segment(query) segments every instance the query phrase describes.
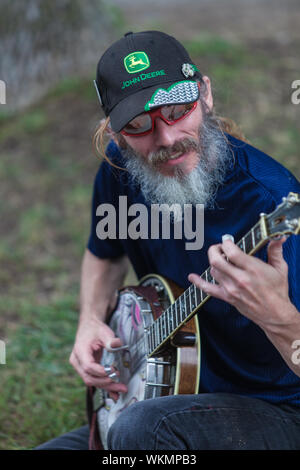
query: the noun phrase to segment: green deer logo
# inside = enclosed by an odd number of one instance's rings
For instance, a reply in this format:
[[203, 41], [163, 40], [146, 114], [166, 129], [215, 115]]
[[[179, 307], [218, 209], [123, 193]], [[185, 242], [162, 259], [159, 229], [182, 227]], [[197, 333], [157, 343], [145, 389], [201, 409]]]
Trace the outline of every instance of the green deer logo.
[[124, 58], [124, 64], [125, 68], [128, 73], [136, 73], [146, 69], [150, 66], [150, 62], [148, 57], [146, 53], [144, 52], [139, 51], [130, 54]]

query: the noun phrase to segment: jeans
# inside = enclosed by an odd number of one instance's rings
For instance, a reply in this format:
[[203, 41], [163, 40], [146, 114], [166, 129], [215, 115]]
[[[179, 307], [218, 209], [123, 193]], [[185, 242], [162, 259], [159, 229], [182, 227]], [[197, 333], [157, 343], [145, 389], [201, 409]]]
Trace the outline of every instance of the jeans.
[[[212, 393], [208, 394], [167, 396], [135, 403], [122, 412], [110, 429], [108, 437], [109, 450], [264, 450], [300, 450], [300, 408], [288, 405], [274, 405], [261, 400], [238, 395], [223, 393]], [[46, 449], [70, 449], [79, 450], [88, 448], [88, 427], [85, 426], [37, 447], [38, 450]]]

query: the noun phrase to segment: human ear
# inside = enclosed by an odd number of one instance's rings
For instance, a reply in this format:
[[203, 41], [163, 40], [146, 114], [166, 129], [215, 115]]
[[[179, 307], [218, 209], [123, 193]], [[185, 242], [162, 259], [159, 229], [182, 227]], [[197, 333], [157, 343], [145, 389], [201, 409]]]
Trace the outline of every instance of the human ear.
[[213, 99], [211, 87], [211, 82], [208, 76], [203, 76], [202, 79], [204, 81], [206, 88], [204, 96], [203, 94], [203, 99], [209, 111], [211, 111], [213, 107]]

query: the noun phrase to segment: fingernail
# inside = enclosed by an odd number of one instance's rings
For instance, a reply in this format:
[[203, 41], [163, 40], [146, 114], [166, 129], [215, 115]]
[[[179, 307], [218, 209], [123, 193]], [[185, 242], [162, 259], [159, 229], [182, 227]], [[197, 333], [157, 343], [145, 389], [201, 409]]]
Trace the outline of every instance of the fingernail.
[[227, 240], [231, 240], [234, 244], [234, 237], [230, 234], [224, 234], [222, 237], [222, 242], [226, 241]]

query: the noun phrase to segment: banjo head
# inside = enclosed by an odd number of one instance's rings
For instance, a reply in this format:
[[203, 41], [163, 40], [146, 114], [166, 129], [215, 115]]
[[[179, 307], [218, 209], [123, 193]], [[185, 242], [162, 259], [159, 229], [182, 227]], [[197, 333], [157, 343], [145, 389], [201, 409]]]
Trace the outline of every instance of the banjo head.
[[[109, 326], [122, 341], [123, 348], [112, 352], [104, 349], [100, 363], [104, 366], [112, 366], [119, 371], [119, 381], [127, 385], [128, 392], [120, 394], [116, 402], [112, 400], [104, 390], [99, 390], [101, 407], [98, 412], [98, 422], [101, 438], [104, 448], [107, 448], [107, 434], [109, 428], [125, 408], [138, 401], [166, 394], [166, 390], [162, 390], [162, 387], [152, 386], [148, 384], [163, 383], [168, 375], [168, 381], [174, 382], [174, 374], [173, 369], [176, 362], [173, 351], [171, 354], [169, 367], [165, 364], [160, 366], [159, 361], [166, 362], [166, 357], [148, 359], [148, 347], [144, 330], [154, 322], [151, 306], [144, 298], [129, 287], [119, 293], [118, 303], [109, 321]], [[167, 308], [171, 300], [169, 294], [159, 276], [148, 276], [141, 280], [140, 285], [155, 287], [160, 302], [163, 309]], [[167, 385], [172, 393], [172, 385]]]

